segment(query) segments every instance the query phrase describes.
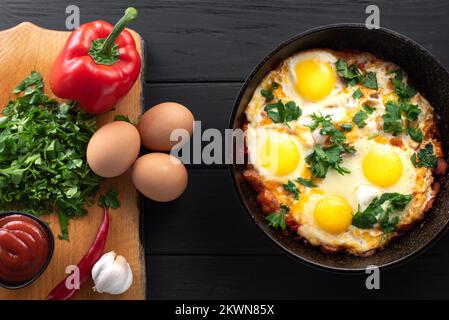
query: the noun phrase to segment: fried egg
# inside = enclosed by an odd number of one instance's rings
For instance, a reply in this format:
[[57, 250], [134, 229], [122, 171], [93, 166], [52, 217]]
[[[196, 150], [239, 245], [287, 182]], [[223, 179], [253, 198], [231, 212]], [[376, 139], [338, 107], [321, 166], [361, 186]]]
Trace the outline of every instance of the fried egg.
[[295, 135], [288, 132], [283, 132], [276, 128], [255, 128], [249, 127], [246, 131], [246, 144], [248, 149], [249, 163], [253, 165], [264, 178], [271, 180], [285, 181], [302, 175], [305, 169], [305, 156], [310, 150], [302, 143], [300, 138]]

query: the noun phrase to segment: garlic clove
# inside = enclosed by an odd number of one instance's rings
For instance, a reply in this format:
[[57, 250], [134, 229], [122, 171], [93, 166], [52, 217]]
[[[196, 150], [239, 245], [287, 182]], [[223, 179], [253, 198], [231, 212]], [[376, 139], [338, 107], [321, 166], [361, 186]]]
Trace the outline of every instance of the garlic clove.
[[92, 270], [92, 275], [95, 285], [94, 290], [101, 293], [120, 294], [128, 290], [133, 281], [133, 275], [130, 267], [125, 258], [112, 251], [103, 255], [94, 266]]

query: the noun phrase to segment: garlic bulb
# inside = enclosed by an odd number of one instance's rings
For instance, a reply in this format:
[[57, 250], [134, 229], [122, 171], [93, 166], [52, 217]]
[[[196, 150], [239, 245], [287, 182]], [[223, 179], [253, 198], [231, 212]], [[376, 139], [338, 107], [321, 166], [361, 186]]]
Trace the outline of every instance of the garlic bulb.
[[95, 285], [94, 290], [101, 293], [120, 294], [128, 290], [133, 281], [133, 275], [130, 267], [126, 260], [123, 256], [118, 255], [113, 251], [106, 253], [97, 261], [92, 270], [91, 274]]

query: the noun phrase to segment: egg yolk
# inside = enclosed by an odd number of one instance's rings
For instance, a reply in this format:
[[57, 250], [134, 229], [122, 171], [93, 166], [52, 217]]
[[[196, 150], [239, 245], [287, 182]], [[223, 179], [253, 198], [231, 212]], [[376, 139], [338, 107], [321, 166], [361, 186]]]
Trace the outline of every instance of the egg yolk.
[[319, 227], [327, 232], [334, 234], [339, 234], [347, 230], [352, 220], [352, 208], [345, 199], [339, 196], [334, 195], [332, 196], [328, 196], [320, 200], [317, 204], [314, 211], [314, 215], [315, 221]]
[[259, 152], [260, 165], [278, 176], [285, 176], [295, 170], [299, 163], [300, 159], [300, 153], [295, 143], [289, 139], [284, 137], [269, 137], [265, 142]]
[[383, 187], [388, 187], [393, 185], [398, 182], [398, 181], [402, 175], [403, 165], [401, 159], [395, 151], [385, 148], [375, 148], [368, 153], [363, 160], [362, 164], [363, 172], [367, 180], [376, 185]]
[[335, 72], [329, 64], [316, 59], [311, 59], [298, 62], [295, 67], [296, 79], [295, 87], [300, 96], [310, 101], [315, 102], [319, 101], [329, 95], [333, 88], [336, 80]]

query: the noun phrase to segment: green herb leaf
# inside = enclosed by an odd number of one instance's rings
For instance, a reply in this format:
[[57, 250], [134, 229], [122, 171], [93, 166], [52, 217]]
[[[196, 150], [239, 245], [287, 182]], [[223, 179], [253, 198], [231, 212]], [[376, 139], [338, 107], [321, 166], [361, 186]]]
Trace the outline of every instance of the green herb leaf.
[[370, 106], [366, 104], [363, 106], [363, 110], [369, 115], [371, 115], [375, 110], [375, 108]]
[[353, 94], [352, 93], [352, 97], [355, 99], [358, 99], [362, 97], [363, 97], [363, 92], [358, 88], [359, 89], [355, 90]]
[[130, 116], [124, 115], [115, 115], [114, 120], [115, 121], [124, 121], [129, 123], [133, 125], [135, 125], [135, 123], [128, 117]]
[[419, 128], [408, 128], [408, 130], [407, 130], [410, 137], [415, 141], [419, 143], [421, 143], [423, 139], [423, 134], [421, 129]]
[[120, 207], [120, 202], [118, 198], [118, 193], [115, 189], [111, 189], [104, 195], [100, 195], [99, 202], [99, 206], [103, 207], [104, 208], [109, 208], [116, 209]]
[[411, 86], [407, 86], [403, 81], [403, 73], [401, 69], [397, 69], [389, 73], [395, 74], [395, 77], [390, 79], [395, 89], [395, 93], [399, 96], [400, 101], [407, 101], [411, 99], [416, 93], [415, 89]]
[[343, 133], [334, 126], [329, 115], [323, 116], [320, 114], [312, 114], [312, 123], [308, 126], [311, 130], [315, 130], [321, 125], [320, 134], [329, 136], [331, 141], [330, 145], [324, 147], [320, 145], [314, 145], [314, 151], [306, 157], [306, 162], [310, 167], [312, 174], [312, 179], [316, 177], [321, 178], [325, 177], [329, 168], [333, 168], [341, 174], [346, 174], [351, 172], [340, 165], [343, 161], [342, 156], [345, 153], [355, 154], [355, 149], [345, 142], [346, 138]]
[[375, 90], [379, 89], [378, 88], [376, 73], [374, 72], [367, 72], [361, 79], [361, 84], [368, 88]]
[[273, 91], [279, 87], [279, 84], [275, 82], [273, 82], [270, 87], [271, 88], [266, 89], [262, 89], [261, 91], [261, 95], [264, 97], [266, 102], [269, 102], [273, 100], [274, 98]]
[[364, 76], [355, 64], [348, 66], [348, 63], [344, 59], [339, 59], [336, 63], [337, 74], [345, 80], [346, 84], [351, 85], [355, 85], [359, 83], [368, 88], [376, 90], [378, 89], [376, 74], [375, 72], [367, 72]]
[[359, 70], [356, 65], [354, 65], [348, 66], [347, 62], [343, 59], [339, 59], [336, 63], [336, 67], [338, 75], [343, 78], [348, 85], [354, 85], [360, 82], [361, 74]]
[[421, 167], [436, 168], [438, 161], [437, 157], [434, 153], [434, 149], [433, 144], [429, 142], [423, 149], [419, 150], [417, 154], [412, 155], [411, 160], [414, 166], [417, 167]]
[[397, 135], [403, 132], [404, 131], [401, 114], [401, 111], [398, 105], [392, 101], [388, 101], [386, 105], [386, 108], [385, 113], [382, 117], [384, 122], [383, 126], [383, 130], [386, 132], [392, 133], [393, 135]]
[[[390, 217], [393, 212], [398, 211], [403, 211], [407, 205], [412, 199], [412, 195], [404, 195], [397, 193], [384, 193], [379, 198], [375, 198], [364, 211], [360, 211], [360, 207], [357, 213], [353, 216], [352, 223], [355, 226], [362, 229], [368, 229], [373, 227], [377, 222], [384, 233], [390, 233], [394, 231], [399, 220], [399, 216]], [[387, 206], [383, 206], [386, 202]]]
[[368, 117], [368, 115], [366, 112], [362, 111], [358, 111], [354, 116], [352, 120], [359, 128], [362, 128], [366, 126], [366, 121]]
[[320, 145], [314, 145], [314, 151], [306, 157], [306, 163], [311, 167], [312, 177], [325, 178], [326, 175], [329, 168], [333, 168], [334, 169], [341, 174], [348, 174], [351, 172], [346, 168], [342, 167], [340, 164], [343, 162], [342, 155], [346, 152], [343, 146], [336, 144], [334, 144], [328, 147], [323, 147]]
[[341, 125], [341, 129], [344, 131], [348, 132], [352, 130], [353, 129], [353, 125], [349, 123], [345, 123]]
[[400, 103], [400, 108], [401, 112], [405, 113], [406, 117], [407, 120], [412, 121], [416, 121], [421, 111], [421, 109], [416, 105], [410, 104], [405, 102], [401, 102], [403, 103]]
[[360, 210], [353, 216], [352, 221], [352, 225], [362, 229], [367, 229], [371, 228], [377, 223], [377, 219], [373, 212], [371, 211], [365, 211], [361, 212]]
[[295, 102], [292, 101], [288, 102], [284, 105], [280, 99], [278, 102], [274, 103], [267, 104], [264, 109], [267, 113], [271, 120], [276, 123], [285, 123], [287, 126], [289, 121], [297, 120], [302, 114], [302, 110], [297, 106]]
[[57, 236], [60, 240], [64, 240], [68, 241], [69, 239], [68, 228], [68, 224], [69, 224], [67, 215], [63, 212], [59, 212], [58, 217], [59, 215], [59, 220], [61, 232], [61, 234]]
[[295, 184], [290, 180], [289, 179], [288, 183], [283, 185], [284, 189], [289, 192], [293, 195], [295, 200], [299, 199], [299, 190]]
[[290, 210], [287, 206], [283, 205], [281, 205], [281, 207], [279, 211], [278, 212], [274, 212], [270, 214], [266, 217], [267, 222], [268, 220], [269, 225], [276, 229], [280, 228], [283, 230], [287, 229], [286, 228], [286, 223], [285, 216], [289, 211]]
[[307, 179], [299, 177], [296, 180], [297, 182], [306, 187], [313, 188], [318, 186], [313, 182], [313, 179]]

